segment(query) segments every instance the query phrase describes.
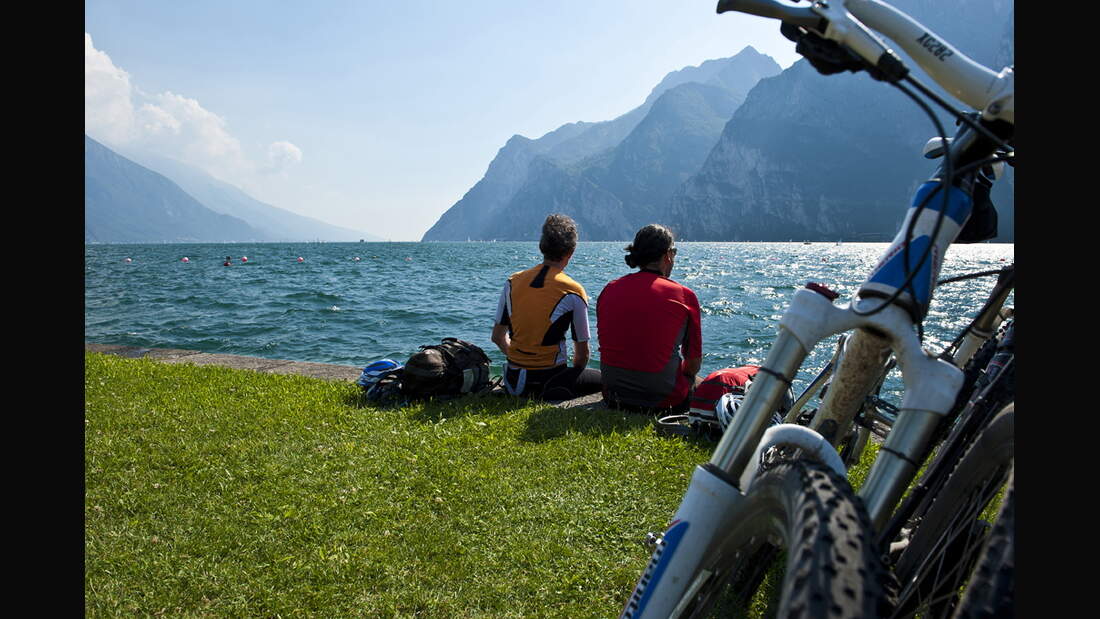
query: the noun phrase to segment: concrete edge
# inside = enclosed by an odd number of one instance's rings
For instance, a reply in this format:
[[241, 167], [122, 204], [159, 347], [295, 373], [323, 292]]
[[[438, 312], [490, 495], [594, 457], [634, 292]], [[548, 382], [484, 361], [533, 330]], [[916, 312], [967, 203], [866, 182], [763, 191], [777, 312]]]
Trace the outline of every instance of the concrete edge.
[[168, 363], [181, 363], [197, 365], [214, 365], [274, 374], [299, 375], [321, 379], [354, 382], [361, 375], [362, 367], [354, 366], [272, 359], [239, 355], [208, 353], [192, 350], [141, 347], [90, 343], [85, 342], [85, 351], [113, 355], [128, 358], [146, 358]]
[[[169, 363], [180, 363], [198, 365], [213, 365], [274, 374], [299, 375], [327, 380], [355, 382], [359, 377], [363, 368], [354, 366], [262, 358], [249, 356], [213, 353], [191, 350], [102, 344], [85, 342], [85, 351], [113, 355], [126, 358], [144, 358]], [[547, 402], [557, 408], [581, 408], [587, 410], [607, 410], [601, 392], [569, 400]]]

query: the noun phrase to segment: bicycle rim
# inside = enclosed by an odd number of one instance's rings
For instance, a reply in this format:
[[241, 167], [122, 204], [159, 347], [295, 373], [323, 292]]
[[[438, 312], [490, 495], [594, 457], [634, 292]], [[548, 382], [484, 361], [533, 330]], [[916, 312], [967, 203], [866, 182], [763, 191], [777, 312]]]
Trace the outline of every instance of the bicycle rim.
[[1012, 616], [1014, 608], [1014, 553], [1015, 503], [1013, 478], [1011, 474], [998, 516], [981, 557], [971, 576], [970, 582], [962, 599], [955, 617], [961, 619]]
[[895, 574], [900, 585], [895, 617], [948, 617], [957, 603], [959, 591], [968, 584], [970, 573], [989, 534], [989, 527], [980, 517], [1008, 481], [1014, 459], [1014, 405], [1010, 403], [1001, 410], [976, 438], [947, 479], [911, 535], [908, 546], [898, 559]]

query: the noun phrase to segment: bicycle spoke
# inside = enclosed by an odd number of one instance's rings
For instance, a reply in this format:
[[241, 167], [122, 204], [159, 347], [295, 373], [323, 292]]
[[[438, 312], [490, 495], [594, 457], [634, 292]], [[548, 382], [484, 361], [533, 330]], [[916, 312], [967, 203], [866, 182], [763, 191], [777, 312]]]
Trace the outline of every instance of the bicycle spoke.
[[979, 517], [984, 509], [1000, 488], [1001, 471], [997, 471], [991, 478], [973, 490], [945, 527], [943, 534], [936, 542], [926, 560], [917, 569], [899, 598], [899, 608], [914, 608], [903, 616], [910, 617], [919, 614], [928, 616], [935, 611], [943, 613], [950, 611], [968, 577], [973, 560], [979, 552], [986, 537], [985, 533], [979, 530]]

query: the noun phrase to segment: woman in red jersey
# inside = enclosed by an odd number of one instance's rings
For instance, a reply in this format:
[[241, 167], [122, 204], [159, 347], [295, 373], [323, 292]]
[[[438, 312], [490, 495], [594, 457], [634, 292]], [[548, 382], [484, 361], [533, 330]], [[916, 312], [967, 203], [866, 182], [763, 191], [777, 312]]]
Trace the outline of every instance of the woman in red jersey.
[[695, 293], [689, 288], [669, 279], [677, 251], [672, 233], [666, 226], [651, 224], [639, 230], [625, 257], [628, 266], [639, 268], [637, 272], [615, 279], [605, 286], [597, 300], [597, 325], [603, 390], [606, 402], [613, 407], [659, 413], [686, 412], [701, 364], [702, 348], [700, 307]]

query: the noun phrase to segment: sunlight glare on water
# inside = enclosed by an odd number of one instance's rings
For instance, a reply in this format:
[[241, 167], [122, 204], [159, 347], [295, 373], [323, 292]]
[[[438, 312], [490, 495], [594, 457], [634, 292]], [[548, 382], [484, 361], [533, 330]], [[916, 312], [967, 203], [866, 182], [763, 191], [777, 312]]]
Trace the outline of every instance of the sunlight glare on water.
[[[359, 366], [387, 357], [403, 362], [423, 344], [438, 343], [444, 336], [465, 339], [486, 349], [497, 372], [504, 357], [489, 339], [495, 307], [504, 281], [512, 273], [542, 262], [536, 242], [476, 242], [468, 243], [324, 243], [85, 245], [85, 337], [88, 342], [179, 349]], [[704, 347], [703, 374], [719, 368], [763, 361], [791, 295], [809, 281], [824, 283], [846, 300], [857, 290], [888, 244], [882, 243], [738, 243], [682, 242], [671, 278], [695, 290], [701, 304]], [[938, 287], [925, 324], [925, 347], [941, 351], [972, 318], [996, 279], [986, 277]], [[598, 367], [598, 328], [595, 311], [598, 294], [608, 281], [631, 272], [623, 260], [625, 242], [581, 242], [566, 270], [588, 292], [594, 367]], [[1003, 267], [1014, 262], [1014, 244], [955, 245], [949, 249], [940, 278]], [[816, 346], [796, 379], [796, 390], [829, 360], [837, 340], [835, 335]], [[899, 380], [890, 380], [885, 391], [897, 391]], [[233, 266], [222, 266], [226, 256], [233, 256]]]

